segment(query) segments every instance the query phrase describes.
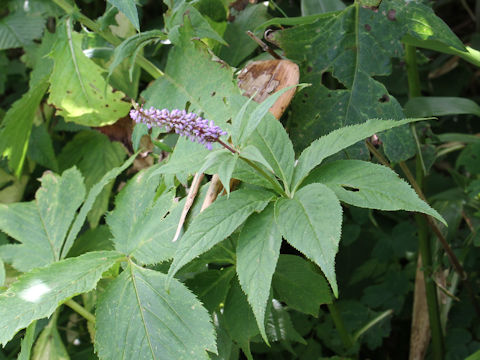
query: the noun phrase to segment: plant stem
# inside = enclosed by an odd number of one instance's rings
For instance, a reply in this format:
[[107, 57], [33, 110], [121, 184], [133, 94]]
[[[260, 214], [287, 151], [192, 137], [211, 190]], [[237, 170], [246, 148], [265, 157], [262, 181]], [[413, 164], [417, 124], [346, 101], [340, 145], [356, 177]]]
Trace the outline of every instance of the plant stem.
[[[71, 5], [68, 1], [64, 0], [53, 0], [53, 2], [63, 9], [67, 14], [71, 15], [80, 22], [87, 27], [102, 37], [113, 45], [118, 46], [122, 41], [109, 31], [102, 30], [97, 23], [81, 13], [76, 7]], [[135, 62], [152, 76], [155, 80], [165, 74], [159, 69], [151, 62], [141, 55], [137, 55]]]
[[[241, 156], [238, 156], [245, 162], [254, 169], [263, 177], [272, 184], [275, 189], [283, 196], [288, 198], [289, 196], [284, 190], [278, 182], [276, 181], [270, 176], [262, 169], [260, 167], [250, 160]], [[216, 141], [221, 145], [228, 150], [233, 154], [239, 154], [239, 152], [235, 149], [218, 138]]]
[[351, 335], [346, 328], [340, 313], [337, 308], [337, 307], [334, 301], [332, 304], [327, 304], [327, 306], [331, 315], [336, 328], [344, 345], [346, 349], [350, 349], [354, 345], [354, 341]]
[[88, 311], [82, 306], [73, 300], [71, 299], [66, 301], [63, 303], [83, 317], [88, 321], [94, 324], [96, 320], [94, 315]]
[[[416, 214], [415, 219], [417, 224], [418, 232], [419, 248], [422, 260], [424, 271], [424, 277], [432, 341], [432, 347], [433, 359], [438, 360], [442, 360], [444, 353], [444, 340], [442, 332], [440, 317], [440, 311], [437, 296], [436, 286], [432, 279], [433, 272], [432, 265], [432, 257], [429, 238], [428, 227], [428, 223], [425, 217], [420, 214]], [[405, 45], [409, 94], [410, 98], [421, 96], [420, 81], [416, 59], [416, 48], [409, 45]], [[419, 152], [416, 158], [416, 179], [412, 179], [416, 187], [417, 192], [422, 193], [422, 187], [424, 178], [423, 163], [421, 159], [421, 153]], [[406, 164], [402, 163], [402, 168], [406, 168]]]
[[393, 310], [391, 309], [384, 312], [375, 318], [370, 321], [360, 329], [353, 335], [353, 342], [355, 343], [360, 337], [362, 335], [371, 328], [378, 323], [387, 317], [393, 314]]

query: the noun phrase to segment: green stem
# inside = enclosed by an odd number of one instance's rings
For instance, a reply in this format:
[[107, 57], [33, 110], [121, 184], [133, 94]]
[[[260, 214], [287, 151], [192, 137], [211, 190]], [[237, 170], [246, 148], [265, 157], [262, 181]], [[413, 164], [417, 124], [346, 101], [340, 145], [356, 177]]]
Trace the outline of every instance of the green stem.
[[350, 349], [354, 345], [354, 341], [351, 335], [346, 328], [340, 313], [337, 308], [336, 304], [334, 302], [331, 304], [327, 304], [330, 314], [331, 315], [336, 328], [344, 345], [346, 349]]
[[94, 324], [96, 320], [94, 315], [88, 311], [86, 309], [76, 302], [74, 300], [70, 299], [71, 300], [67, 300], [64, 304], [66, 305], [83, 317], [88, 321]]
[[384, 312], [375, 318], [370, 321], [360, 329], [353, 335], [353, 339], [354, 343], [366, 332], [375, 325], [387, 317], [393, 314], [393, 310], [391, 309]]
[[[436, 286], [432, 279], [433, 273], [432, 257], [429, 238], [427, 218], [420, 214], [416, 214], [415, 217], [418, 229], [419, 248], [423, 266], [427, 301], [432, 341], [432, 347], [433, 359], [438, 360], [442, 360], [444, 352], [444, 340], [441, 327], [440, 312], [437, 296]], [[415, 47], [409, 45], [405, 45], [408, 82], [410, 98], [421, 96], [420, 81], [416, 59], [416, 51]], [[423, 163], [421, 159], [421, 153], [418, 153], [416, 160], [416, 183], [418, 187], [418, 191], [422, 192], [424, 178]], [[404, 168], [407, 165], [402, 164]]]
[[[65, 0], [53, 0], [53, 2], [63, 9], [67, 14], [71, 15], [80, 22], [91, 30], [93, 31], [115, 46], [121, 44], [122, 40], [117, 37], [109, 31], [102, 30], [97, 23], [81, 13], [77, 8], [69, 4], [69, 2]], [[155, 80], [156, 79], [164, 75], [164, 73], [142, 55], [138, 55], [136, 58], [136, 63], [152, 76]]]
[[[273, 186], [279, 193], [280, 194], [285, 197], [289, 197], [289, 196], [284, 190], [278, 182], [270, 176], [262, 169], [256, 164], [250, 160], [239, 155], [240, 159], [241, 159], [254, 169], [263, 177], [273, 185]], [[221, 140], [217, 138], [217, 142], [232, 153], [233, 154], [239, 154], [239, 152], [235, 149]]]

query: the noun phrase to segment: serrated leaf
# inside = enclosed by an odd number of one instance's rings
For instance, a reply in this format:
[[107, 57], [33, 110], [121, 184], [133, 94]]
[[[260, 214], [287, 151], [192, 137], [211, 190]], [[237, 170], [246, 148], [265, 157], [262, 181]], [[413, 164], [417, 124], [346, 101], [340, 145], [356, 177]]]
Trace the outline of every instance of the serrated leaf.
[[265, 117], [252, 134], [246, 144], [255, 146], [261, 153], [264, 159], [268, 162], [275, 173], [284, 183], [288, 187], [292, 178], [295, 154], [294, 153], [293, 146], [285, 130], [279, 121], [272, 117]]
[[250, 350], [250, 340], [259, 333], [259, 330], [253, 313], [245, 295], [242, 290], [237, 280], [235, 281], [232, 286], [227, 297], [225, 304], [223, 315], [225, 322], [225, 326], [231, 338], [237, 343], [238, 343], [249, 360], [253, 360]]
[[[82, 131], [75, 135], [73, 139], [64, 147], [58, 157], [61, 170], [76, 165], [84, 176], [87, 190], [89, 190], [110, 170], [121, 165], [125, 157], [126, 153], [125, 149], [120, 142], [110, 141], [108, 137], [100, 132], [92, 131]], [[100, 218], [108, 208], [109, 199], [113, 183], [113, 181], [105, 186], [103, 191], [99, 194], [93, 207], [88, 216], [89, 223], [94, 227], [98, 225]]]
[[159, 184], [159, 177], [151, 177], [152, 167], [137, 174], [118, 195], [115, 201], [115, 210], [108, 215], [106, 220], [112, 232], [115, 248], [125, 254], [132, 256], [142, 264], [149, 264], [166, 260], [173, 256], [177, 244], [171, 241], [173, 236], [172, 232], [174, 223], [178, 220], [178, 207], [169, 215], [165, 218], [167, 214], [174, 206], [174, 192], [166, 192], [156, 199], [156, 190]]
[[86, 199], [73, 223], [69, 232], [63, 248], [61, 254], [61, 258], [64, 258], [70, 249], [81, 228], [84, 223], [88, 213], [89, 213], [95, 202], [97, 197], [108, 183], [114, 179], [122, 172], [128, 167], [132, 164], [137, 155], [138, 154], [133, 154], [130, 158], [126, 160], [122, 166], [115, 168], [111, 170], [103, 176], [101, 180], [92, 187], [89, 192]]
[[114, 69], [118, 67], [125, 59], [129, 59], [129, 75], [130, 81], [132, 81], [133, 69], [137, 55], [145, 46], [167, 38], [167, 37], [161, 30], [152, 30], [136, 34], [123, 41], [122, 43], [115, 48], [112, 62], [109, 66], [108, 78], [113, 74]]
[[295, 167], [292, 184], [292, 189], [295, 191], [310, 171], [322, 162], [325, 158], [334, 154], [354, 144], [359, 141], [382, 131], [398, 126], [412, 122], [422, 120], [421, 119], [386, 120], [376, 119], [370, 119], [364, 123], [345, 127], [336, 130], [316, 140], [302, 152]]
[[282, 254], [279, 258], [277, 266], [272, 282], [275, 296], [280, 300], [284, 302], [290, 307], [296, 310], [317, 317], [320, 305], [332, 303], [331, 292], [325, 279], [316, 271], [311, 263], [298, 256]]
[[63, 116], [66, 122], [72, 121], [79, 124], [89, 126], [101, 126], [113, 123], [127, 114], [130, 109], [130, 104], [121, 100], [125, 95], [119, 91], [113, 92], [112, 88], [108, 86], [102, 76], [103, 69], [98, 66], [83, 53], [81, 46], [83, 36], [72, 30], [70, 22], [68, 21], [57, 28], [57, 40], [49, 56], [54, 60], [54, 67], [50, 79], [50, 95], [47, 101], [57, 108], [57, 115]]
[[[401, 38], [407, 33], [416, 34], [422, 38], [437, 39], [456, 47], [464, 47], [461, 43], [441, 20], [437, 18], [429, 7], [419, 3], [406, 2], [402, 0], [383, 0], [378, 9], [366, 8], [357, 2], [341, 11], [320, 16], [312, 23], [301, 25], [276, 33], [273, 39], [285, 52], [288, 58], [302, 63], [302, 81], [314, 84], [310, 89], [304, 91], [304, 97], [296, 97], [292, 103], [292, 115], [288, 122], [289, 132], [296, 141], [296, 149], [302, 150], [314, 139], [333, 130], [344, 126], [363, 122], [374, 117], [394, 119], [404, 118], [400, 105], [374, 77], [391, 74], [391, 58], [402, 56]], [[405, 160], [415, 153], [415, 144], [411, 135], [407, 128], [398, 128], [383, 135], [384, 150], [391, 161]], [[322, 84], [322, 75], [328, 70], [346, 89], [330, 90]], [[360, 145], [355, 151], [349, 150], [349, 157], [358, 157], [367, 154], [365, 147]]]
[[11, 14], [1, 19], [0, 20], [0, 50], [23, 47], [32, 43], [32, 40], [40, 38], [42, 36], [43, 30], [46, 20], [46, 18], [38, 14], [30, 14], [23, 11], [16, 11]]
[[95, 347], [101, 359], [110, 360], [137, 358], [146, 359], [208, 359], [207, 351], [216, 352], [215, 337], [214, 329], [207, 311], [189, 290], [182, 284], [176, 280], [172, 281], [169, 291], [165, 290], [166, 275], [152, 270], [140, 268], [131, 262], [122, 274], [112, 282], [98, 302], [96, 328]]
[[0, 229], [22, 243], [13, 245], [6, 245], [1, 248], [2, 255], [17, 269], [21, 271], [28, 271], [33, 268], [49, 264], [60, 259], [60, 253], [68, 230], [77, 210], [85, 198], [85, 189], [82, 176], [75, 167], [64, 172], [61, 177], [52, 173], [46, 173], [41, 179], [42, 185], [36, 194], [36, 200], [31, 202], [9, 204], [9, 205], [0, 204]]
[[338, 297], [338, 290], [335, 272], [335, 256], [337, 252], [341, 234], [342, 214], [342, 208], [334, 192], [324, 185], [316, 183], [308, 185], [297, 191], [292, 199], [280, 198], [275, 204], [275, 215], [277, 223], [282, 234], [289, 243], [304, 254], [318, 265], [331, 285], [334, 295]]
[[0, 294], [0, 316], [2, 320], [0, 327], [0, 343], [5, 344], [10, 340], [17, 331], [28, 326], [31, 322], [51, 315], [62, 302], [78, 294], [92, 290], [104, 272], [124, 256], [116, 252], [92, 252], [76, 258], [70, 258], [32, 271], [21, 276], [7, 291]]
[[4, 285], [6, 277], [6, 275], [4, 263], [2, 259], [0, 257], [0, 287]]
[[[142, 95], [147, 101], [146, 106], [153, 106], [157, 108], [178, 109], [186, 109], [189, 103], [188, 111], [203, 113], [202, 117], [213, 121], [224, 130], [228, 132], [227, 120], [237, 114], [245, 100], [233, 79], [233, 70], [224, 64], [213, 61], [210, 54], [204, 49], [198, 41], [192, 41], [193, 34], [184, 26], [177, 29], [179, 35], [174, 47], [169, 51], [167, 63], [164, 71], [165, 76], [156, 80]], [[195, 69], [194, 73], [184, 70], [186, 69]]]
[[135, 0], [107, 0], [108, 2], [114, 6], [124, 14], [130, 21], [137, 31], [140, 31], [140, 28], [138, 14], [136, 6]]
[[270, 293], [272, 277], [276, 266], [282, 241], [282, 237], [277, 227], [274, 214], [274, 206], [272, 202], [261, 213], [250, 216], [243, 227], [238, 240], [237, 251], [237, 273], [240, 284], [248, 299], [256, 319], [258, 327], [265, 341], [268, 342], [267, 335], [265, 331], [265, 313]]
[[273, 194], [264, 190], [242, 189], [231, 193], [230, 197], [220, 197], [210, 206], [198, 215], [193, 221], [184, 235], [180, 238], [178, 247], [168, 274], [171, 279], [179, 269], [195, 258], [208, 250], [218, 243], [226, 238], [247, 219], [249, 215], [256, 211], [260, 211], [264, 209], [273, 196]]
[[0, 153], [4, 156], [8, 157], [9, 161], [9, 165], [14, 171], [18, 178], [21, 173], [28, 148], [28, 144], [35, 114], [36, 111], [48, 87], [48, 82], [41, 82], [33, 87], [10, 107], [3, 120], [0, 131]]
[[197, 275], [185, 284], [195, 293], [208, 311], [211, 312], [215, 311], [220, 305], [225, 302], [226, 297], [231, 285], [231, 281], [235, 274], [234, 267], [229, 267], [227, 268], [223, 268], [219, 270], [208, 270]]
[[393, 171], [389, 168], [381, 165], [355, 160], [341, 160], [336, 162], [328, 163], [312, 173], [306, 182], [320, 182], [324, 184], [334, 191], [337, 197], [342, 201], [355, 206], [389, 211], [398, 210], [415, 211], [427, 214], [447, 225], [444, 219], [439, 213], [418, 197], [412, 187], [403, 180]]

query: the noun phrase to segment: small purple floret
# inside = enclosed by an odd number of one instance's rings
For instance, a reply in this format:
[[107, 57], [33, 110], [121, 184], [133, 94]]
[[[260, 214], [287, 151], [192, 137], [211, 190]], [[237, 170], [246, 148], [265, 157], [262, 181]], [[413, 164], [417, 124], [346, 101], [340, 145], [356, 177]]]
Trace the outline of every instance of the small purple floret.
[[228, 134], [219, 127], [215, 126], [213, 122], [203, 118], [194, 113], [188, 113], [184, 110], [175, 109], [171, 111], [164, 109], [160, 110], [153, 107], [149, 109], [145, 109], [141, 106], [136, 105], [130, 112], [130, 116], [135, 122], [146, 124], [149, 129], [154, 126], [159, 127], [164, 127], [169, 132], [173, 132], [187, 137], [191, 140], [205, 145], [206, 149], [212, 150], [212, 143], [216, 142], [221, 136]]

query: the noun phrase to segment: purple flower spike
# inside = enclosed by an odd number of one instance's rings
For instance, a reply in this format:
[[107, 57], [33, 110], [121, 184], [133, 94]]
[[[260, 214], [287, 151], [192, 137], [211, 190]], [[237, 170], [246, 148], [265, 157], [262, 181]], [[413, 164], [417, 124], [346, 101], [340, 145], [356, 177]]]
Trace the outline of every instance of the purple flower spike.
[[182, 136], [186, 136], [191, 140], [205, 145], [208, 150], [212, 150], [212, 143], [216, 142], [223, 135], [228, 134], [211, 121], [202, 118], [194, 113], [188, 113], [184, 110], [175, 109], [171, 111], [164, 109], [160, 110], [153, 107], [146, 109], [136, 104], [130, 112], [130, 116], [136, 123], [145, 123], [149, 129], [154, 126], [159, 127], [164, 127], [167, 131], [176, 133]]

